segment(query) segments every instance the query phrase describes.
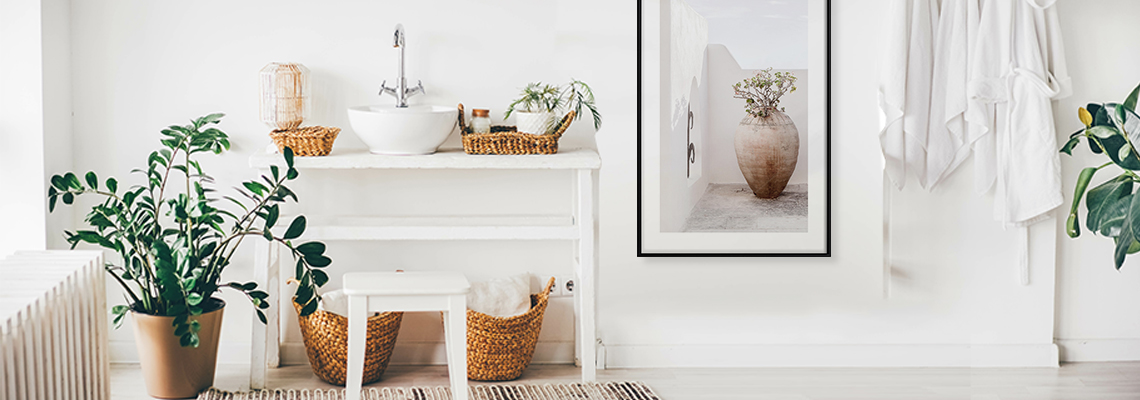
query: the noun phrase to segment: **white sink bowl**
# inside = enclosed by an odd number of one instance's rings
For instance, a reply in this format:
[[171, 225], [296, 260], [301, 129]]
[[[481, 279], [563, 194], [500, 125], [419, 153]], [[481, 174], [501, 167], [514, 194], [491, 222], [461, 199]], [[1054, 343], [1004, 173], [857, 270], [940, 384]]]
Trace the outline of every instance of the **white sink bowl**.
[[348, 107], [349, 120], [354, 132], [369, 148], [373, 154], [400, 155], [418, 155], [434, 153], [452, 132], [457, 124], [458, 114], [457, 108], [431, 105], [412, 105], [406, 108], [398, 108], [393, 105], [385, 106], [375, 105]]

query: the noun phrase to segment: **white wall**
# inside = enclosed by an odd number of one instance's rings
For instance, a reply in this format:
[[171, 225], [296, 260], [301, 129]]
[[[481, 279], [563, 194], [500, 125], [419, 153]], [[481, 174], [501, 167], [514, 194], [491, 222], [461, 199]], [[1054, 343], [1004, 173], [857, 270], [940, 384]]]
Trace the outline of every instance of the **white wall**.
[[[744, 100], [735, 98], [732, 85], [755, 75], [759, 71], [754, 69], [742, 69], [728, 48], [720, 44], [711, 44], [709, 48], [710, 89], [709, 102], [709, 118], [710, 122], [707, 165], [710, 183], [747, 183], [736, 159], [734, 141], [736, 129], [747, 114], [744, 109]], [[808, 151], [810, 146], [809, 139], [808, 98], [810, 77], [806, 69], [800, 70], [779, 70], [786, 72], [791, 72], [798, 77], [796, 92], [787, 94], [782, 97], [780, 106], [786, 108], [786, 112], [796, 125], [800, 137], [799, 152], [796, 169], [789, 181], [790, 184], [808, 184]]]
[[[1075, 361], [1140, 360], [1140, 296], [1140, 261], [1133, 255], [1118, 272], [1113, 266], [1112, 240], [1094, 235], [1084, 228], [1080, 239], [1071, 239], [1064, 234], [1064, 219], [1057, 221], [1058, 237], [1057, 314], [1056, 336], [1066, 359]], [[1063, 34], [1074, 91], [1072, 96], [1054, 104], [1054, 110], [1059, 143], [1082, 126], [1076, 115], [1076, 109], [1090, 103], [1122, 102], [1140, 81], [1140, 69], [1134, 68], [1140, 61], [1140, 55], [1133, 51], [1104, 51], [1088, 44], [1106, 37], [1134, 37], [1140, 33], [1140, 27], [1130, 21], [1140, 14], [1140, 3], [1130, 0], [1058, 1], [1058, 12], [1062, 19]], [[1062, 214], [1067, 215], [1072, 199], [1074, 181], [1082, 168], [1101, 164], [1103, 155], [1093, 155], [1083, 143], [1071, 157], [1062, 155], [1064, 191], [1066, 200]], [[1094, 179], [1090, 188], [1106, 179], [1119, 174], [1119, 169], [1112, 167], [1104, 170]], [[1087, 212], [1083, 204], [1079, 209], [1082, 225]]]
[[6, 0], [0, 4], [0, 81], [0, 185], [6, 194], [0, 199], [0, 208], [6, 210], [5, 227], [0, 233], [0, 257], [17, 250], [43, 249], [49, 244], [59, 246], [64, 243], [61, 233], [52, 234], [70, 226], [70, 210], [58, 211], [62, 217], [48, 222], [44, 215], [47, 211], [46, 194], [50, 168], [65, 168], [71, 165], [70, 136], [70, 74], [68, 26], [69, 5], [67, 0]]
[[[989, 200], [972, 197], [969, 166], [957, 172], [934, 195], [913, 190], [892, 195], [894, 277], [889, 300], [883, 297], [882, 185], [875, 90], [878, 12], [888, 1], [833, 2], [832, 205], [834, 257], [823, 259], [645, 259], [636, 257], [636, 6], [635, 2], [579, 1], [490, 3], [465, 1], [376, 4], [368, 2], [288, 2], [269, 7], [220, 1], [173, 3], [99, 0], [72, 3], [70, 28], [75, 168], [123, 177], [154, 148], [159, 127], [218, 110], [229, 112], [223, 127], [235, 137], [233, 153], [203, 162], [225, 188], [251, 176], [245, 158], [268, 142], [256, 116], [256, 70], [270, 61], [299, 61], [313, 69], [318, 102], [312, 123], [348, 127], [344, 106], [374, 102], [377, 83], [394, 76], [394, 54], [384, 42], [397, 21], [408, 27], [409, 78], [423, 80], [430, 93], [417, 101], [492, 107], [496, 120], [516, 88], [531, 80], [562, 81], [571, 75], [594, 85], [606, 123], [596, 138], [602, 157], [600, 222], [599, 329], [610, 366], [900, 365], [1047, 365], [1057, 362], [1052, 343], [1054, 302], [1058, 301], [1058, 335], [1064, 338], [1137, 338], [1136, 309], [1136, 271], [1128, 264], [1120, 274], [1107, 267], [1106, 241], [1088, 238], [1073, 242], [1055, 237], [1056, 226], [1045, 224], [1033, 229], [1031, 286], [1014, 284], [1012, 236], [989, 219]], [[306, 208], [384, 211], [392, 207], [424, 214], [432, 207], [473, 207], [452, 199], [459, 192], [498, 213], [507, 208], [488, 199], [499, 192], [518, 198], [525, 210], [559, 209], [570, 190], [555, 177], [534, 175], [521, 178], [493, 173], [457, 176], [402, 174], [384, 177], [355, 173], [342, 175], [303, 175], [297, 188]], [[555, 243], [494, 243], [494, 250], [481, 244], [399, 244], [333, 243], [334, 271], [397, 267], [462, 270], [475, 278], [527, 269], [542, 273], [569, 270], [570, 245]], [[1112, 51], [1081, 59], [1077, 44], [1105, 37], [1095, 30], [1076, 31], [1105, 17], [1127, 19], [1132, 1], [1061, 2], [1076, 83], [1090, 100], [1118, 99], [1140, 79], [1127, 62], [1105, 63], [1096, 59], [1118, 55]], [[243, 361], [248, 353], [250, 309], [241, 299], [225, 295], [230, 304], [223, 333], [223, 361]], [[542, 335], [550, 350], [538, 361], [565, 361], [567, 303], [553, 308]], [[409, 321], [400, 338], [428, 350], [439, 333], [427, 317]], [[538, 53], [509, 63], [472, 64], [471, 58], [511, 53], [510, 40]], [[130, 359], [129, 330], [116, 331], [111, 349], [117, 360]], [[227, 278], [238, 280], [250, 277], [250, 253], [240, 254]], [[1054, 253], [1064, 261], [1058, 298], [1053, 296]], [[501, 8], [543, 18], [499, 21]], [[354, 193], [352, 186], [366, 181], [388, 189]], [[347, 128], [336, 146], [361, 147]], [[403, 361], [441, 360], [428, 354], [403, 354]], [[578, 123], [571, 141], [585, 142], [584, 124]], [[424, 184], [426, 178], [445, 178], [447, 184]], [[1075, 168], [1066, 160], [1067, 183]]]

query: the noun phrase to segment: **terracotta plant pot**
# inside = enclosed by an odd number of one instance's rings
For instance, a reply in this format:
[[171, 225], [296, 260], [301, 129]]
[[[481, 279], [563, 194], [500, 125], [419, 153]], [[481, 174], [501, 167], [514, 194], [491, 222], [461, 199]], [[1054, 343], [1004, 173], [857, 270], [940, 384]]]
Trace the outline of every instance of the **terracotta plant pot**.
[[219, 299], [210, 299], [218, 304], [216, 309], [191, 318], [197, 320], [200, 324], [198, 348], [181, 347], [179, 337], [174, 335], [173, 317], [149, 315], [131, 311], [137, 348], [148, 394], [157, 398], [195, 398], [202, 391], [212, 386], [214, 379], [220, 330], [225, 303]]
[[551, 112], [521, 112], [515, 111], [516, 123], [518, 132], [540, 135], [548, 132], [553, 125], [555, 115]]
[[768, 199], [777, 197], [783, 192], [795, 169], [799, 153], [799, 133], [791, 118], [784, 113], [773, 109], [767, 117], [760, 118], [749, 115], [742, 120], [735, 133], [735, 149], [739, 166], [750, 188], [757, 197]]

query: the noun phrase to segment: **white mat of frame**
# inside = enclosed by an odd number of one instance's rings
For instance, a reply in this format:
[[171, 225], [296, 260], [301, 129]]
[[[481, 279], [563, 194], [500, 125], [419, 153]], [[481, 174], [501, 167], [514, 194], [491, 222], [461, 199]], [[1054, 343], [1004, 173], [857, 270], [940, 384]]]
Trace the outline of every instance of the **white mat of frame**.
[[[474, 400], [661, 400], [646, 384], [639, 382], [600, 382], [598, 383], [552, 383], [537, 385], [481, 385], [469, 387], [469, 399]], [[199, 395], [198, 400], [337, 400], [344, 399], [344, 389], [320, 390], [269, 390], [245, 392], [228, 392], [212, 388]], [[362, 400], [450, 400], [451, 396], [449, 387], [422, 387], [386, 388], [366, 388], [363, 392]]]

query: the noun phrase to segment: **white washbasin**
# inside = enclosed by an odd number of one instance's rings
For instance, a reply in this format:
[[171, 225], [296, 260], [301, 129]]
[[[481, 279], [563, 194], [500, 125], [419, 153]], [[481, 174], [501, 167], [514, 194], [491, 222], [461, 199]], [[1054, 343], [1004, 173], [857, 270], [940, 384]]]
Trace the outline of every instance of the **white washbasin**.
[[377, 154], [400, 155], [433, 154], [452, 132], [457, 124], [458, 114], [457, 108], [431, 105], [412, 105], [406, 108], [398, 108], [393, 105], [349, 106], [348, 111], [349, 120], [354, 132], [369, 148], [370, 152]]

